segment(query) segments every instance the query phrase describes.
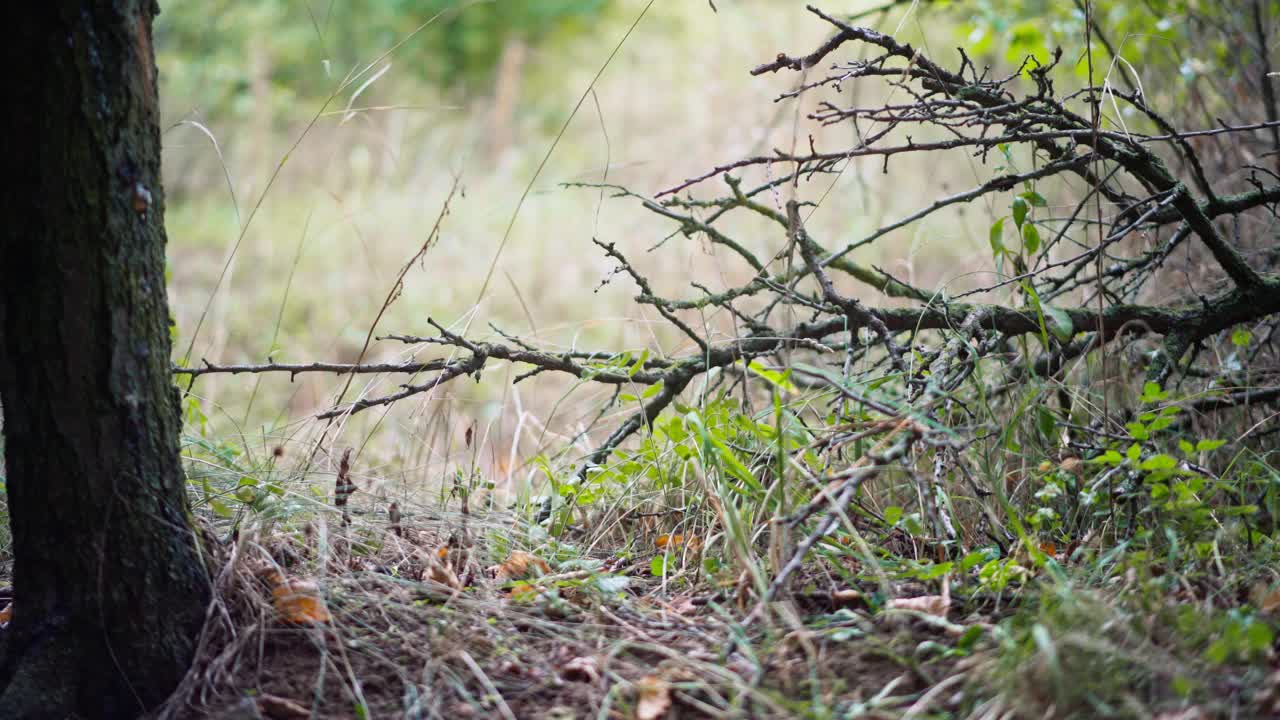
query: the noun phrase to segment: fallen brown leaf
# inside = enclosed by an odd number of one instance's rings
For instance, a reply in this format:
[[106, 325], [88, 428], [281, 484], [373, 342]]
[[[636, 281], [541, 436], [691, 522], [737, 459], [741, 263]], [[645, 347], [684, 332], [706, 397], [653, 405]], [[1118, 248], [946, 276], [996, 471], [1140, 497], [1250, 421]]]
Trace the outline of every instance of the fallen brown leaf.
[[853, 589], [843, 589], [832, 592], [832, 601], [835, 606], [839, 607], [843, 607], [861, 604], [864, 602], [864, 596], [860, 591]]
[[700, 548], [701, 542], [697, 536], [680, 534], [663, 534], [656, 537], [655, 544], [658, 549], [673, 549], [686, 546], [691, 550], [695, 551]]
[[946, 616], [949, 606], [945, 599], [939, 595], [933, 596], [922, 596], [910, 598], [903, 598], [891, 599], [888, 604], [889, 608], [911, 610], [942, 617]]
[[550, 573], [551, 569], [547, 562], [529, 553], [521, 551], [513, 551], [504, 562], [488, 569], [500, 580], [514, 580], [526, 578], [535, 570], [537, 575], [544, 575]]
[[637, 682], [638, 696], [636, 711], [636, 720], [657, 720], [666, 715], [671, 705], [670, 688], [667, 682], [661, 678], [653, 675], [649, 675], [642, 678]]
[[[275, 610], [285, 622], [295, 624], [320, 624], [329, 622], [332, 618], [324, 603], [319, 585], [314, 580], [282, 579], [272, 589], [273, 603]], [[279, 578], [279, 573], [275, 573], [274, 577]]]
[[593, 683], [599, 680], [598, 662], [594, 656], [579, 656], [568, 661], [561, 669], [561, 675], [567, 681]]
[[1265, 614], [1276, 614], [1280, 609], [1280, 588], [1264, 596], [1258, 608]]
[[521, 602], [530, 602], [540, 597], [544, 592], [543, 588], [528, 582], [516, 582], [506, 590], [510, 600]]
[[263, 695], [257, 698], [257, 706], [260, 713], [271, 720], [303, 720], [311, 717], [311, 711], [293, 700], [273, 695]]
[[888, 608], [911, 610], [945, 618], [949, 609], [951, 602], [949, 586], [949, 578], [944, 577], [943, 582], [942, 595], [936, 595], [891, 599], [887, 604]]
[[456, 572], [446, 563], [434, 558], [429, 560], [428, 566], [424, 574], [425, 578], [455, 590], [461, 590], [463, 585]]

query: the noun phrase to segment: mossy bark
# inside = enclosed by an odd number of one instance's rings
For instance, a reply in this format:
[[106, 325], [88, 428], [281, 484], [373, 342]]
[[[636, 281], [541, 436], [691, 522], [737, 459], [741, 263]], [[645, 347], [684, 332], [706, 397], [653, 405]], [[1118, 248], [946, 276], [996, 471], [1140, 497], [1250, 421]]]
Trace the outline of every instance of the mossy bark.
[[0, 718], [133, 718], [165, 699], [189, 666], [210, 590], [190, 528], [178, 443], [180, 425], [177, 397], [170, 378], [170, 336], [166, 294], [157, 76], [151, 40], [154, 0], [49, 1], [12, 6], [14, 31], [6, 41], [9, 104], [0, 118], [0, 141], [11, 187], [0, 198], [0, 400], [3, 404], [7, 487], [14, 554], [15, 611], [0, 658]]

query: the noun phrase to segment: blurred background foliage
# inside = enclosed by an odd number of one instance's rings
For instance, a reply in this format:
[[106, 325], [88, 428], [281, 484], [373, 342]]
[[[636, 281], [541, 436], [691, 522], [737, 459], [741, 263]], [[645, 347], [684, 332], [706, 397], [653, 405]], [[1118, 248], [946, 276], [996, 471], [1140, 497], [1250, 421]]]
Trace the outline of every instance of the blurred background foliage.
[[[773, 102], [795, 79], [747, 72], [779, 53], [815, 48], [831, 31], [796, 3], [758, 0], [655, 2], [569, 122], [572, 109], [646, 4], [646, 0], [343, 0], [164, 2], [155, 28], [165, 120], [165, 163], [172, 294], [179, 354], [221, 362], [354, 360], [397, 272], [420, 246], [456, 176], [463, 187], [439, 240], [380, 321], [378, 332], [425, 332], [424, 316], [519, 332], [546, 342], [633, 349], [677, 342], [633, 304], [627, 283], [600, 286], [612, 268], [590, 241], [619, 242], [669, 294], [686, 294], [690, 278], [714, 288], [735, 283], [708, 246], [694, 241], [648, 253], [671, 230], [632, 202], [562, 184], [606, 180], [648, 195], [727, 161], [800, 142], [845, 139], [805, 116], [813, 106]], [[1249, 5], [1191, 0], [1095, 1], [1095, 71], [1124, 93], [1139, 83], [1152, 107], [1183, 128], [1258, 120], [1235, 114], [1262, 90]], [[896, 36], [951, 64], [962, 46], [980, 70], [1010, 74], [1030, 55], [1045, 63], [1060, 46], [1064, 55], [1053, 76], [1060, 89], [1078, 87], [1087, 75], [1082, 4], [1072, 0], [860, 1], [820, 2], [825, 9]], [[877, 162], [857, 162], [841, 175], [810, 222], [811, 230], [838, 241], [915, 211], [929, 194], [982, 181], [991, 169], [957, 156], [952, 163], [896, 161], [889, 176]], [[961, 292], [988, 268], [987, 230], [995, 215], [959, 211], [904, 230], [858, 257], [927, 286]], [[303, 416], [324, 406], [330, 378], [206, 379], [196, 385], [207, 408], [251, 406], [233, 414], [253, 428]], [[474, 414], [501, 417], [497, 382], [473, 387]], [[1104, 107], [1106, 127], [1151, 131], [1149, 119]], [[765, 225], [740, 229], [757, 252], [776, 253], [778, 238]], [[537, 378], [519, 387], [552, 406], [564, 388]], [[399, 359], [402, 349], [375, 344], [366, 360]], [[536, 183], [529, 182], [561, 127], [566, 131]], [[506, 243], [506, 226], [526, 185], [531, 190]], [[1239, 146], [1208, 155], [1238, 166]], [[1280, 2], [1259, 0], [1264, 11], [1280, 16]]]
[[363, 66], [413, 35], [396, 54], [396, 61], [411, 69], [411, 75], [427, 83], [471, 93], [487, 89], [505, 49], [513, 42], [552, 46], [589, 30], [609, 5], [608, 0], [538, 0], [534, 2], [428, 0], [272, 0], [220, 0], [210, 3], [173, 3], [165, 6], [157, 27], [158, 64], [169, 77], [170, 94], [185, 97], [201, 96], [208, 116], [251, 118], [253, 103], [262, 99], [254, 93], [254, 74], [267, 75], [273, 105], [285, 105], [298, 99], [325, 97], [346, 74]]
[[[1146, 95], [1174, 101], [1192, 96], [1211, 105], [1214, 111], [1229, 111], [1240, 92], [1260, 92], [1257, 73], [1248, 73], [1262, 60], [1255, 47], [1257, 11], [1265, 18], [1280, 14], [1280, 2], [1265, 0], [1254, 2], [1220, 2], [1212, 0], [1093, 1], [1089, 16], [1097, 55], [1093, 69], [1096, 78], [1106, 77], [1113, 87], [1128, 93], [1140, 88]], [[1016, 67], [1029, 57], [1043, 64], [1051, 61], [1055, 48], [1063, 48], [1063, 61], [1084, 82], [1091, 68], [1085, 58], [1085, 0], [1028, 0], [1024, 2], [979, 0], [948, 4], [961, 20], [959, 42], [971, 56]], [[1151, 77], [1155, 82], [1142, 84], [1143, 77]], [[1181, 81], [1175, 81], [1170, 71], [1176, 71]]]

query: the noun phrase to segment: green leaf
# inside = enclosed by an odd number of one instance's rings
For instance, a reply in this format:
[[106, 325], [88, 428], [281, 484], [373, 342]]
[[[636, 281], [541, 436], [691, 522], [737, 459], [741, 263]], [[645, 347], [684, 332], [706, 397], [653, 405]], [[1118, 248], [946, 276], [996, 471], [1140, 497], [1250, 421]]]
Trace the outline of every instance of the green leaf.
[[1019, 197], [1025, 199], [1032, 207], [1047, 207], [1047, 202], [1044, 197], [1034, 190], [1023, 192]]
[[1172, 687], [1177, 695], [1185, 699], [1191, 695], [1195, 690], [1196, 686], [1191, 679], [1183, 675], [1177, 675], [1173, 678]]
[[1206, 651], [1206, 658], [1211, 662], [1215, 664], [1220, 664], [1226, 661], [1230, 653], [1230, 645], [1226, 638], [1219, 638], [1210, 644]]
[[916, 575], [917, 579], [926, 581], [940, 577], [950, 572], [953, 566], [953, 562], [944, 562], [931, 565], [919, 571]]
[[660, 380], [652, 385], [651, 385], [641, 393], [641, 398], [647, 400], [657, 395], [662, 391], [664, 384], [664, 380]]
[[230, 518], [234, 516], [234, 512], [226, 505], [222, 502], [216, 499], [211, 499], [209, 502], [210, 507], [214, 514], [223, 518]]
[[1248, 330], [1242, 328], [1238, 328], [1232, 331], [1231, 340], [1232, 344], [1237, 347], [1243, 348], [1248, 346], [1252, 339], [1252, 333]]
[[1163, 470], [1169, 470], [1175, 468], [1179, 462], [1175, 458], [1166, 454], [1158, 454], [1148, 458], [1141, 463], [1141, 469], [1146, 471]]
[[1133, 439], [1141, 441], [1149, 438], [1148, 428], [1140, 422], [1131, 422], [1124, 425]]
[[651, 576], [660, 577], [666, 574], [667, 558], [665, 554], [661, 554], [655, 556], [651, 561], [650, 566]]
[[903, 528], [911, 535], [917, 537], [921, 537], [926, 534], [923, 526], [920, 522], [920, 518], [919, 513], [912, 513], [903, 519]]
[[[745, 365], [747, 369], [764, 379], [774, 386], [780, 389], [795, 393], [800, 391], [797, 387], [789, 381], [790, 368], [783, 372], [772, 370], [766, 367], [758, 360], [752, 360], [750, 363]], [[739, 365], [744, 364], [740, 360]]]
[[1151, 403], [1160, 401], [1166, 399], [1168, 394], [1162, 390], [1159, 384], [1152, 382], [1146, 382], [1144, 386], [1142, 395], [1140, 399], [1143, 403]]
[[1069, 342], [1075, 332], [1074, 324], [1070, 316], [1066, 311], [1043, 303], [1041, 308], [1045, 316], [1048, 328], [1057, 339], [1064, 343]]
[[980, 638], [984, 635], [986, 631], [982, 625], [975, 623], [966, 630], [956, 642], [955, 646], [956, 650], [968, 653], [975, 645]]
[[884, 518], [886, 523], [891, 526], [896, 525], [903, 515], [903, 508], [899, 506], [890, 506], [885, 508], [884, 513]]
[[1005, 250], [1002, 240], [1004, 218], [1000, 218], [990, 227], [989, 238], [993, 257], [999, 257]]
[[1198, 441], [1195, 448], [1197, 452], [1206, 452], [1214, 450], [1224, 445], [1226, 441], [1214, 439], [1203, 439]]
[[961, 561], [961, 571], [967, 571], [980, 564], [992, 559], [988, 550], [976, 550], [967, 554]]
[[633, 377], [643, 369], [645, 363], [649, 357], [649, 350], [645, 349], [632, 365], [628, 372], [628, 377]]
[[1124, 461], [1124, 457], [1120, 453], [1115, 450], [1107, 450], [1104, 454], [1091, 458], [1088, 462], [1092, 464], [1105, 464], [1114, 466], [1118, 466]]
[[1125, 453], [1128, 460], [1134, 461], [1138, 460], [1141, 454], [1141, 449], [1138, 443], [1132, 443]]
[[1037, 227], [1033, 224], [1027, 224], [1022, 227], [1023, 247], [1028, 255], [1033, 255], [1037, 253], [1041, 245], [1041, 238]]
[[1018, 228], [1022, 228], [1024, 221], [1029, 210], [1026, 200], [1020, 197], [1016, 197], [1012, 204], [1012, 214], [1015, 224]]
[[1180, 449], [1184, 454], [1189, 455], [1196, 451], [1195, 450], [1194, 446], [1189, 442], [1185, 440], [1179, 440], [1178, 444]]
[[1274, 634], [1270, 627], [1264, 623], [1260, 622], [1251, 622], [1245, 630], [1245, 635], [1248, 647], [1252, 652], [1257, 653], [1261, 652], [1270, 647], [1274, 638]]
[[1057, 418], [1049, 408], [1044, 405], [1037, 405], [1037, 423], [1040, 431], [1047, 439], [1053, 440], [1057, 426]]

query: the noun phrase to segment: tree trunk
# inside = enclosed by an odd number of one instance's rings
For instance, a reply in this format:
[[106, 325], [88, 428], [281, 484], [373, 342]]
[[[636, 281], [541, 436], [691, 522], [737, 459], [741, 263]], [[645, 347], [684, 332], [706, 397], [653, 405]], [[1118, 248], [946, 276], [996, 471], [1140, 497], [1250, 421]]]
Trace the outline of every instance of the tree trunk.
[[153, 0], [48, 0], [11, 6], [14, 31], [6, 38], [9, 105], [0, 116], [0, 141], [12, 189], [0, 196], [0, 400], [3, 404], [7, 487], [14, 554], [15, 606], [0, 662], [0, 718], [133, 718], [166, 698], [190, 664], [209, 596], [209, 583], [191, 532], [178, 447], [179, 404], [170, 377], [169, 315], [166, 301], [159, 116], [151, 26], [158, 9]]

